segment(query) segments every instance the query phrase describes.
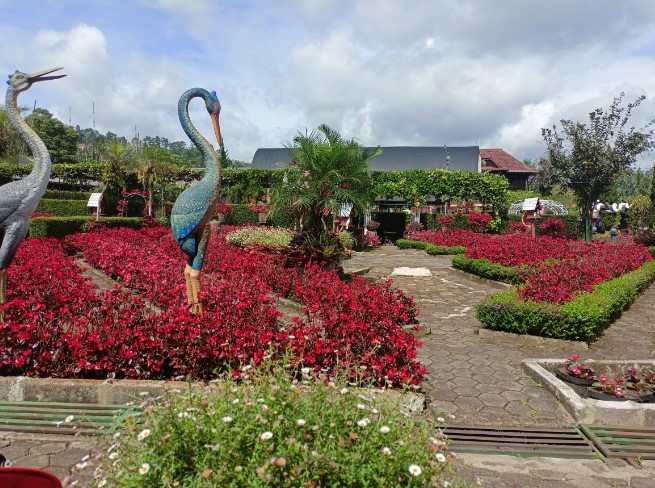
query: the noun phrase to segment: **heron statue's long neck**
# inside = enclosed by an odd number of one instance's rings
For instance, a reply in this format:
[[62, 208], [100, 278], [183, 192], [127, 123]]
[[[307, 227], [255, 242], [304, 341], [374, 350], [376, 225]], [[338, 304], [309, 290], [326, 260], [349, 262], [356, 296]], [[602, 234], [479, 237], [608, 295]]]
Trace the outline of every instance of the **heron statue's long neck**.
[[49, 153], [44, 143], [25, 121], [20, 114], [17, 101], [19, 93], [15, 91], [12, 87], [9, 87], [6, 94], [6, 99], [5, 106], [10, 121], [21, 137], [28, 145], [33, 155], [34, 163], [32, 171], [23, 181], [32, 183], [39, 196], [45, 192], [50, 178], [51, 170], [51, 162]]
[[220, 167], [219, 158], [214, 148], [199, 132], [192, 123], [190, 119], [188, 106], [192, 98], [200, 97], [207, 101], [211, 100], [211, 95], [207, 90], [200, 88], [193, 88], [186, 91], [181, 97], [178, 104], [178, 113], [181, 125], [187, 135], [203, 155], [205, 163], [205, 174], [201, 181], [206, 182], [208, 180], [214, 184], [220, 181]]

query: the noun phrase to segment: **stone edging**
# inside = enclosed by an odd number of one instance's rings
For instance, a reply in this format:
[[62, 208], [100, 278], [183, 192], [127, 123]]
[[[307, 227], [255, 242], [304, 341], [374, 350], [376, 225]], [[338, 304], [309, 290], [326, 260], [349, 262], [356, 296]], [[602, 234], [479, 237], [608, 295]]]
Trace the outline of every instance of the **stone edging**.
[[[23, 401], [42, 402], [84, 403], [110, 405], [123, 405], [130, 402], [141, 402], [145, 396], [158, 397], [167, 391], [176, 390], [184, 391], [191, 387], [205, 388], [205, 383], [193, 383], [178, 381], [130, 380], [97, 380], [34, 378], [22, 376], [16, 377], [0, 377], [0, 401], [11, 402], [19, 402]], [[426, 402], [424, 394], [416, 392], [400, 392], [395, 390], [357, 389], [359, 395], [364, 397], [377, 394], [400, 395], [400, 409], [409, 414], [415, 414], [420, 413], [424, 410]]]

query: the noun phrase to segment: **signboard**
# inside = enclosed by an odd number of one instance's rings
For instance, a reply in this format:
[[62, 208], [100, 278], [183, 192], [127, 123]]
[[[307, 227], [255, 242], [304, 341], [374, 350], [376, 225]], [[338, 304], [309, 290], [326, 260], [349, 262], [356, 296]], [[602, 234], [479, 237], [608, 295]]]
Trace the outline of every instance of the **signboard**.
[[539, 201], [539, 198], [527, 198], [529, 199], [525, 199], [522, 205], [522, 210], [523, 212], [532, 211], [536, 211], [537, 209], [537, 205]]
[[92, 193], [87, 204], [87, 207], [94, 207], [98, 208], [100, 206], [100, 202], [102, 198], [102, 193]]

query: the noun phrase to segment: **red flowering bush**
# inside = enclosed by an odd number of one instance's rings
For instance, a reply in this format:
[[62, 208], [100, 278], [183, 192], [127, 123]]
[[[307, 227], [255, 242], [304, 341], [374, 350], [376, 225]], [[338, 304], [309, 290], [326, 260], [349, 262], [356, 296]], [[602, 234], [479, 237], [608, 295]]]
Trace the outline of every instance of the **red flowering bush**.
[[562, 238], [567, 236], [567, 229], [565, 225], [560, 218], [550, 217], [544, 220], [539, 226], [542, 235], [553, 237], [558, 237]]
[[216, 213], [223, 214], [227, 216], [233, 212], [233, 206], [227, 203], [223, 202], [219, 202], [216, 209]]
[[527, 232], [528, 228], [527, 226], [520, 222], [512, 221], [510, 222], [509, 223], [509, 228], [508, 233], [517, 233], [522, 234]]
[[443, 230], [446, 230], [455, 223], [454, 218], [450, 216], [446, 215], [444, 215], [438, 219], [438, 222]]
[[251, 207], [251, 211], [254, 213], [265, 213], [268, 211], [268, 207], [265, 205], [261, 204], [257, 204], [252, 206]]
[[370, 233], [362, 234], [361, 241], [361, 246], [364, 248], [376, 247], [382, 245], [382, 239], [378, 235]]
[[491, 222], [492, 218], [489, 214], [478, 212], [472, 212], [468, 214], [468, 218], [467, 220], [469, 224], [477, 229], [481, 232], [485, 229], [490, 222]]

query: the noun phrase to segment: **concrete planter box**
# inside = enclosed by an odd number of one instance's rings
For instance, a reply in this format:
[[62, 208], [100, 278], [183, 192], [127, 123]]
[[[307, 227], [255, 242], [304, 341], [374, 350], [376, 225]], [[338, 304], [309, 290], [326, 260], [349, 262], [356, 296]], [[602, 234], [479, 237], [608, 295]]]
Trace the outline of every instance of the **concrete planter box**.
[[[628, 401], [621, 402], [597, 400], [590, 398], [585, 398], [573, 386], [557, 378], [555, 373], [558, 367], [565, 363], [566, 359], [527, 359], [521, 362], [525, 372], [548, 391], [554, 395], [577, 422], [584, 424], [619, 425], [626, 426], [655, 426], [655, 403], [639, 403]], [[633, 367], [638, 368], [649, 368], [655, 370], [655, 360], [634, 360], [600, 361], [588, 360], [583, 362], [596, 370], [602, 367], [627, 370]]]

